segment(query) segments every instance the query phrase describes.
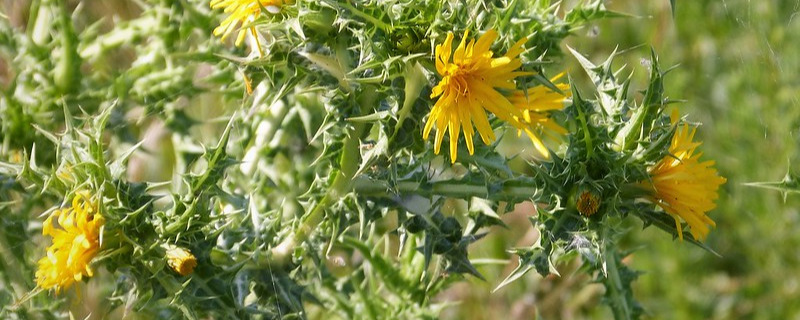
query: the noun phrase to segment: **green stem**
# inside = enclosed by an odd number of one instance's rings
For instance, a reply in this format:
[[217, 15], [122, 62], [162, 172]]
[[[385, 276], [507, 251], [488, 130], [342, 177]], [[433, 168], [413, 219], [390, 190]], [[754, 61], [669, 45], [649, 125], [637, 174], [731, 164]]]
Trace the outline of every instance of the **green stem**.
[[604, 260], [606, 264], [606, 278], [604, 282], [606, 289], [609, 293], [610, 300], [609, 304], [616, 319], [631, 319], [630, 307], [624, 293], [624, 287], [621, 280], [618, 267], [618, 258], [614, 242], [611, 240], [611, 236], [606, 231], [604, 237], [603, 252]]
[[490, 193], [489, 189], [485, 183], [479, 183], [464, 181], [439, 181], [431, 183], [427, 186], [423, 186], [423, 183], [415, 181], [401, 181], [392, 187], [389, 182], [385, 181], [373, 180], [365, 178], [355, 179], [353, 185], [353, 189], [361, 195], [380, 197], [391, 197], [397, 194], [415, 194], [428, 197], [433, 196], [458, 197], [461, 198], [468, 197], [489, 198], [496, 200], [530, 199], [534, 195], [540, 190], [533, 184], [506, 185]]
[[77, 50], [79, 40], [73, 26], [71, 15], [66, 7], [66, 4], [62, 1], [57, 1], [58, 18], [58, 23], [61, 33], [60, 35], [61, 55], [54, 69], [54, 82], [57, 88], [63, 94], [69, 94], [73, 93], [78, 89], [81, 79], [81, 74], [80, 67], [82, 62]]

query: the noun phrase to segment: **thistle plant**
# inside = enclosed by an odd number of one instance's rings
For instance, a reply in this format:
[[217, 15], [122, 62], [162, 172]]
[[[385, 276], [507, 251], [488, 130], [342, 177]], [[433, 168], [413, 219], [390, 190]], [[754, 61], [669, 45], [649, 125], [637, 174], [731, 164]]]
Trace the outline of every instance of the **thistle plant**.
[[[495, 287], [502, 288], [533, 270], [542, 275], [557, 273], [558, 264], [577, 259], [583, 270], [605, 286], [604, 302], [618, 319], [636, 318], [643, 313], [630, 288], [638, 274], [623, 262], [629, 251], [619, 243], [632, 221], [661, 229], [682, 244], [701, 246], [714, 224], [711, 217], [719, 186], [725, 182], [694, 140], [696, 129], [663, 92], [665, 72], [652, 52], [644, 95], [628, 92], [632, 81], [612, 66], [616, 53], [598, 65], [571, 49], [562, 51], [561, 41], [594, 20], [624, 16], [606, 9], [601, 1], [585, 1], [569, 7], [551, 1], [311, 1], [199, 0], [134, 2], [140, 15], [113, 25], [88, 20], [82, 11], [55, 0], [33, 0], [27, 25], [0, 24], [0, 52], [12, 71], [0, 101], [2, 132], [0, 270], [2, 316], [12, 318], [63, 316], [89, 285], [112, 306], [97, 312], [183, 318], [434, 318], [451, 302], [434, 299], [452, 284], [468, 277], [484, 279], [470, 256], [470, 245], [482, 239], [519, 202], [534, 204], [528, 220], [539, 236], [533, 246], [506, 249], [519, 257], [519, 266]], [[595, 88], [577, 89], [570, 78], [588, 75]], [[576, 59], [584, 69], [564, 72], [566, 59]]]

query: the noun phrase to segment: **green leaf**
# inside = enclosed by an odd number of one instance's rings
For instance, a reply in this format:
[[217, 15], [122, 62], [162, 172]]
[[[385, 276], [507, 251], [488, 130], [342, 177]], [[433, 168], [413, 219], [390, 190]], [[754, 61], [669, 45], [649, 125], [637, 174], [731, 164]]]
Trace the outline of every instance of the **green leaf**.
[[[652, 205], [642, 204], [637, 204], [635, 209], [629, 211], [638, 217], [643, 221], [645, 227], [652, 225], [673, 235], [673, 238], [678, 238], [678, 233], [676, 228], [674, 219], [665, 213], [652, 210]], [[688, 242], [702, 249], [719, 257], [721, 257], [721, 255], [705, 244], [699, 241], [692, 236], [692, 234], [684, 229], [682, 234], [683, 240]]]
[[674, 18], [676, 6], [676, 0], [670, 0], [671, 11]]
[[620, 119], [627, 103], [627, 85], [628, 79], [619, 84], [613, 71], [611, 65], [617, 54], [616, 48], [603, 63], [599, 65], [595, 65], [584, 56], [572, 48], [567, 46], [568, 49], [581, 65], [595, 85], [600, 104], [606, 115], [613, 119]]
[[526, 274], [533, 269], [532, 265], [524, 263], [520, 260], [520, 262], [516, 268], [496, 287], [492, 290], [492, 294], [493, 293], [501, 289], [511, 283], [517, 280]]
[[374, 122], [387, 118], [390, 114], [391, 113], [387, 110], [383, 110], [385, 111], [380, 111], [367, 115], [347, 118], [346, 121], [355, 122]]
[[754, 187], [778, 191], [782, 194], [785, 202], [788, 194], [800, 194], [800, 174], [793, 172], [790, 166], [787, 172], [782, 181], [772, 182], [757, 182], [745, 183], [746, 186]]

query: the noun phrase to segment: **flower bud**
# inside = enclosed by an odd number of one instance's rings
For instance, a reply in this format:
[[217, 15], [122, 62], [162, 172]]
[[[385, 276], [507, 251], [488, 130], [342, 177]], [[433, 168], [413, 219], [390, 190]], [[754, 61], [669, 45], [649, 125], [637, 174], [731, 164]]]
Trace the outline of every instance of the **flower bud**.
[[188, 250], [180, 247], [174, 246], [168, 246], [166, 253], [167, 263], [174, 271], [183, 276], [188, 275], [192, 273], [197, 264], [195, 256]]
[[578, 211], [582, 214], [586, 216], [590, 216], [594, 214], [598, 211], [600, 204], [600, 198], [596, 195], [589, 191], [583, 191], [578, 197], [576, 206]]

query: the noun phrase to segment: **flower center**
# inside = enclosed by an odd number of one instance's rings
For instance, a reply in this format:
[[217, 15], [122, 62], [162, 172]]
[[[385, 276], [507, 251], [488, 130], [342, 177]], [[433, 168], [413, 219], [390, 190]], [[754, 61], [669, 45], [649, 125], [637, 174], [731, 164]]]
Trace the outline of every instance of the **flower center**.
[[460, 96], [466, 96], [470, 93], [468, 81], [474, 76], [468, 65], [464, 65], [453, 63], [449, 64], [445, 72], [445, 77], [449, 78], [449, 86], [457, 92], [458, 92]]

